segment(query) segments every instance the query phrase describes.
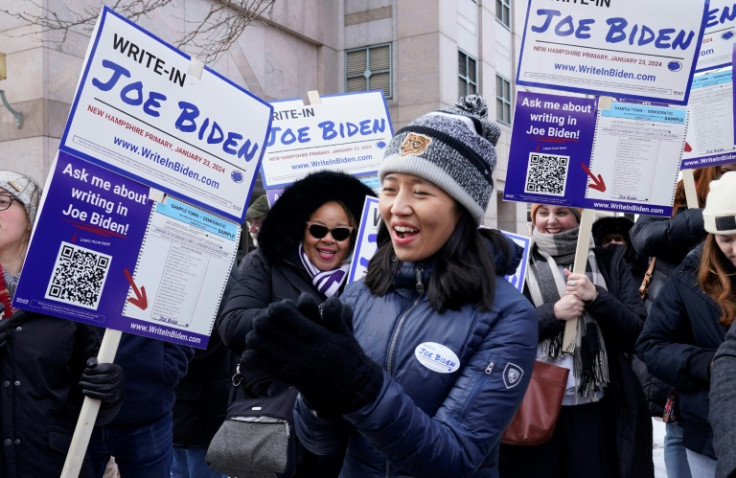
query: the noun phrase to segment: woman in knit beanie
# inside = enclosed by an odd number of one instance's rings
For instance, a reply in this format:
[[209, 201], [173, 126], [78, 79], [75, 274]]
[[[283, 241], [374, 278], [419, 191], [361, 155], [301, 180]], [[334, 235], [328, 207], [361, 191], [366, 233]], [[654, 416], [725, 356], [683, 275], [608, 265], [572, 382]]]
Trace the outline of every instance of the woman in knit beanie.
[[[113, 417], [118, 410], [122, 392], [122, 369], [116, 364], [97, 364], [96, 357], [100, 339], [95, 328], [82, 323], [25, 311], [12, 306], [12, 301], [20, 276], [41, 195], [39, 186], [28, 176], [10, 171], [0, 171], [0, 383], [7, 384], [0, 395], [0, 432], [6, 442], [0, 451], [0, 477], [57, 476], [61, 473], [84, 395], [101, 400], [102, 406], [97, 423], [101, 424]], [[80, 476], [94, 476], [86, 459]]]
[[[578, 243], [580, 214], [578, 209], [563, 206], [534, 204], [532, 208], [533, 233], [525, 293], [537, 310], [539, 334], [537, 359], [570, 369], [567, 388], [554, 432], [548, 442], [538, 446], [501, 445], [500, 466], [502, 478], [550, 477], [581, 478], [594, 476], [598, 478], [653, 478], [651, 422], [644, 397], [631, 365], [630, 354], [646, 317], [646, 311], [637, 291], [638, 286], [623, 258], [624, 247], [595, 248], [591, 238], [585, 273], [571, 273]], [[577, 326], [574, 350], [570, 353], [562, 348], [565, 322], [576, 319]]]
[[420, 476], [425, 477], [497, 476], [497, 454], [501, 435], [521, 402], [533, 365], [537, 334], [535, 313], [528, 302], [503, 276], [515, 270], [520, 252], [498, 232], [478, 229], [491, 195], [499, 129], [487, 119], [487, 106], [481, 97], [463, 97], [454, 107], [424, 115], [397, 132], [388, 146], [379, 173], [381, 184], [379, 211], [383, 221], [378, 238], [378, 251], [370, 262], [365, 280], [350, 284], [339, 300], [329, 299], [321, 310], [308, 300], [277, 303], [254, 322], [253, 330], [247, 337], [246, 363], [268, 370], [300, 391], [295, 421], [297, 435], [305, 447], [321, 455], [347, 450], [340, 477]]
[[688, 463], [692, 477], [731, 477], [736, 469], [736, 455], [733, 450], [736, 422], [734, 414], [734, 334], [732, 325], [736, 312], [736, 172], [727, 172], [719, 179], [711, 181], [702, 215], [706, 236], [705, 240], [685, 257], [683, 261], [672, 273], [652, 305], [649, 316], [637, 344], [637, 353], [646, 364], [650, 373], [675, 387], [677, 396], [678, 421], [683, 430], [682, 441], [685, 448]]

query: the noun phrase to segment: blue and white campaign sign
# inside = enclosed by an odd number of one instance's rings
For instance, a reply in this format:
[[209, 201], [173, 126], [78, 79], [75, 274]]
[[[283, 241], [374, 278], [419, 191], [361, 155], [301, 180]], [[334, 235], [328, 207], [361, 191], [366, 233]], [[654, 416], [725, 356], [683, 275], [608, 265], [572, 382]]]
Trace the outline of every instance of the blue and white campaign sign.
[[687, 125], [687, 112], [685, 108], [600, 100], [601, 105], [591, 98], [571, 97], [525, 92], [518, 92], [504, 195], [505, 200], [655, 215], [670, 215]]
[[321, 97], [319, 104], [305, 105], [301, 99], [286, 100], [273, 102], [273, 121], [268, 138], [266, 151], [262, 166], [262, 177], [265, 188], [277, 187], [292, 183], [313, 172], [326, 169], [342, 171], [357, 176], [373, 175], [377, 172], [385, 150], [393, 134], [388, 108], [380, 90]]
[[681, 169], [688, 169], [719, 165], [736, 161], [736, 147], [734, 140], [733, 80], [732, 67], [709, 70], [695, 75], [691, 89], [690, 99], [687, 107], [689, 114], [689, 121], [681, 165]]
[[78, 88], [61, 142], [60, 149], [111, 169], [120, 174], [179, 197], [186, 198], [194, 204], [242, 222], [247, 204], [264, 152], [273, 109], [269, 104], [104, 6], [98, 20], [85, 60]]
[[375, 253], [377, 249], [377, 236], [381, 219], [378, 208], [378, 199], [367, 195], [362, 212], [351, 265], [347, 281], [349, 283], [364, 278], [367, 271], [368, 264]]
[[708, 0], [601, 0], [582, 2], [552, 2], [548, 0], [529, 0], [517, 77], [517, 84], [603, 95], [626, 97], [677, 104], [687, 104], [690, 80], [694, 71], [708, 12]]
[[222, 294], [237, 251], [240, 229], [238, 224], [168, 197], [161, 204], [149, 198], [150, 188], [95, 164], [60, 151], [47, 182], [44, 202], [38, 217], [14, 300], [16, 307], [45, 314], [200, 348], [206, 348]]
[[736, 4], [731, 0], [709, 0], [705, 29], [699, 53], [696, 70], [699, 71], [730, 66], [733, 47], [736, 40]]
[[523, 292], [526, 277], [528, 269], [529, 256], [531, 241], [529, 237], [502, 230], [498, 230], [513, 241], [523, 249], [523, 256], [514, 274], [505, 276], [506, 279], [516, 288], [521, 292]]

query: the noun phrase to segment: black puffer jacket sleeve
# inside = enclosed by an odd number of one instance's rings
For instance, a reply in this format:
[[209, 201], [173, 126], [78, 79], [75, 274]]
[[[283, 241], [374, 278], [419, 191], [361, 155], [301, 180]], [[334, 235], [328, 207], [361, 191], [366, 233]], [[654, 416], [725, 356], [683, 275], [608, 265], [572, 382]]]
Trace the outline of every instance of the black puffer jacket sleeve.
[[630, 267], [623, 258], [625, 249], [621, 245], [595, 249], [596, 260], [606, 282], [606, 289], [597, 286], [598, 294], [596, 299], [586, 304], [586, 309], [597, 321], [607, 342], [614, 340], [619, 350], [626, 352], [634, 352], [636, 341], [642, 329], [647, 316], [646, 308], [638, 293], [638, 286], [631, 272]]
[[254, 317], [272, 301], [271, 278], [271, 267], [259, 251], [255, 251], [244, 258], [238, 268], [238, 273], [231, 277], [231, 289], [226, 301], [218, 318], [217, 328], [224, 344], [233, 352], [239, 355], [243, 352], [247, 333], [251, 330]]
[[629, 232], [630, 238], [634, 249], [641, 255], [661, 258], [671, 264], [679, 264], [687, 254], [691, 250], [701, 242], [706, 236], [702, 214], [702, 209], [682, 209], [672, 218], [653, 216], [640, 216]]

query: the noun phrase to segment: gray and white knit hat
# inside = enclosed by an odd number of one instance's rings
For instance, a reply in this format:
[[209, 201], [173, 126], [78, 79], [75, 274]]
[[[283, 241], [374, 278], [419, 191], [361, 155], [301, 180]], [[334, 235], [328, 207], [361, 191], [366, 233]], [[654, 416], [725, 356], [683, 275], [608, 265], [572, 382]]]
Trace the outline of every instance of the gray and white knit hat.
[[481, 96], [473, 95], [460, 98], [454, 107], [429, 113], [414, 120], [395, 134], [388, 146], [379, 170], [380, 181], [389, 173], [407, 173], [426, 179], [441, 188], [466, 208], [477, 224], [481, 224], [493, 187], [493, 171], [496, 165], [496, 154], [495, 145], [500, 134], [500, 127], [488, 120], [485, 100]]
[[736, 171], [731, 171], [722, 175], [720, 179], [711, 181], [709, 185], [709, 191], [706, 200], [706, 204], [702, 213], [704, 221], [704, 227], [706, 231], [713, 234], [726, 235], [736, 234]]
[[39, 204], [41, 193], [40, 187], [29, 177], [19, 173], [11, 171], [0, 171], [0, 187], [9, 193], [22, 203], [28, 215], [30, 223], [33, 224]]

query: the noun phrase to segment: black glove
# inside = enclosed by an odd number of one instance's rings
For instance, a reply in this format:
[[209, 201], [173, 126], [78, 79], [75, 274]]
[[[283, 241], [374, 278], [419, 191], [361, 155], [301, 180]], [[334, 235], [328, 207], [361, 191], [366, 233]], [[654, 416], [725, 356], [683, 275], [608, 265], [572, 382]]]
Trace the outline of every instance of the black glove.
[[290, 300], [284, 300], [272, 304], [254, 319], [253, 328], [246, 338], [246, 350], [242, 356], [245, 366], [262, 369], [278, 379], [295, 386], [313, 409], [323, 416], [333, 416], [357, 410], [375, 400], [383, 384], [383, 373], [381, 367], [366, 356], [347, 324], [352, 324], [352, 310], [335, 298], [328, 299], [321, 307], [311, 295], [302, 293], [297, 304]]
[[122, 398], [123, 370], [120, 365], [113, 363], [105, 363], [99, 364], [96, 357], [92, 357], [87, 360], [87, 365], [80, 379], [79, 384], [84, 395], [101, 401], [104, 407], [114, 405], [120, 402]]

